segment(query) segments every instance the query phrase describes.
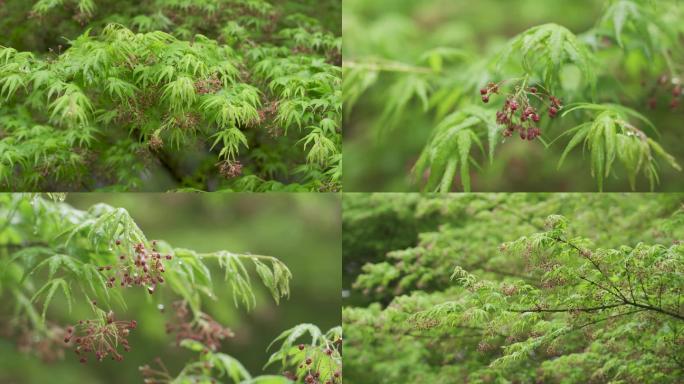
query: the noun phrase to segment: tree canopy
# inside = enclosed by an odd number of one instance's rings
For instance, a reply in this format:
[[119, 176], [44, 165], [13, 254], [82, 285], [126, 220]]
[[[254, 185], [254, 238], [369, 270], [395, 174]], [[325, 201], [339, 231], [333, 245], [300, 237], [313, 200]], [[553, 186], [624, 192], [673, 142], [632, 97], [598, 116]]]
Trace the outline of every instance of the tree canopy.
[[409, 240], [411, 245], [397, 247], [374, 232], [353, 233], [344, 243], [360, 246], [345, 253], [345, 264], [356, 260], [355, 254], [374, 242], [379, 247], [360, 271], [352, 270], [352, 293], [343, 311], [347, 352], [345, 375], [349, 382], [393, 383], [402, 380], [410, 382], [537, 383], [678, 383], [684, 373], [683, 348], [684, 310], [682, 299], [684, 292], [684, 199], [683, 195], [474, 194], [443, 197], [384, 198], [385, 207], [363, 215], [376, 196], [347, 196], [344, 222], [351, 226], [362, 221], [370, 225], [383, 226], [387, 220], [381, 213], [405, 211], [407, 205], [412, 213], [395, 217], [395, 226], [420, 226], [421, 232]]
[[320, 12], [297, 1], [233, 0], [186, 1], [162, 0], [149, 2], [125, 1], [9, 0], [0, 7], [0, 26], [5, 32], [0, 39], [0, 189], [14, 191], [131, 190], [163, 190], [176, 189], [262, 191], [283, 190], [334, 191], [340, 189], [341, 163], [341, 67], [341, 45], [339, 21], [334, 16], [341, 9], [339, 0], [323, 2]]

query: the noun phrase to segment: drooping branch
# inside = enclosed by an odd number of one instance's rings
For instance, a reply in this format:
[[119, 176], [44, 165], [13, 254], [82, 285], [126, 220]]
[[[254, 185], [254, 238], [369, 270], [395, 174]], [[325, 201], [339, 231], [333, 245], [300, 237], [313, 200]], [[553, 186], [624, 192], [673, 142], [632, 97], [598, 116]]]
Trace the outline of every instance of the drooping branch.
[[559, 313], [582, 312], [594, 312], [624, 306], [628, 303], [614, 303], [616, 304], [611, 304], [592, 307], [566, 308], [554, 308], [550, 309], [542, 308], [515, 309], [506, 309], [510, 312], [523, 313]]

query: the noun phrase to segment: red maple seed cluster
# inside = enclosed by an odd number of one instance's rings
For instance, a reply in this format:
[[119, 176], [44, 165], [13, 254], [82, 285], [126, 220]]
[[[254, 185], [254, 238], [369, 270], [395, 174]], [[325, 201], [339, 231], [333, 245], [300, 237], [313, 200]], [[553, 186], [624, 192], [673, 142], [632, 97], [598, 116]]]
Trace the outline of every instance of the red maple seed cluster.
[[176, 341], [179, 345], [183, 339], [191, 339], [201, 342], [213, 351], [218, 348], [223, 340], [235, 336], [231, 329], [224, 327], [208, 315], [203, 313], [195, 320], [190, 319], [190, 313], [187, 307], [187, 302], [183, 301], [178, 301], [173, 304], [175, 311], [175, 323], [166, 323], [166, 333], [176, 333]]
[[[333, 373], [332, 376], [324, 381], [321, 381], [321, 373], [313, 366], [314, 362], [311, 357], [307, 357], [302, 364], [298, 365], [300, 369], [306, 369], [306, 373], [303, 379], [304, 383], [309, 384], [336, 384], [342, 382], [342, 373], [338, 370]], [[287, 378], [294, 381], [298, 381], [299, 379], [296, 374], [287, 371], [282, 374]], [[303, 344], [299, 344], [298, 348], [301, 352], [312, 348], [316, 348], [318, 347]], [[326, 347], [323, 352], [328, 356], [332, 356], [333, 352], [331, 348]], [[335, 345], [341, 347], [342, 340], [341, 338], [335, 341]]]
[[[671, 81], [667, 75], [661, 75], [656, 82], [656, 84], [652, 87], [647, 105], [651, 109], [657, 109], [657, 98], [659, 93], [664, 90], [672, 96], [668, 105], [670, 109], [675, 110], [681, 103], [681, 99], [683, 92], [681, 81], [681, 79], [677, 77], [673, 77]], [[645, 85], [647, 83], [644, 82], [641, 84]]]
[[227, 160], [219, 163], [219, 173], [227, 179], [234, 178], [240, 176], [242, 172], [242, 165], [240, 161], [231, 161]]
[[263, 108], [258, 111], [259, 117], [259, 123], [263, 123], [268, 120], [273, 120], [277, 116], [278, 110], [279, 101], [270, 101], [266, 103]]
[[46, 363], [53, 363], [64, 358], [64, 346], [62, 343], [63, 336], [66, 334], [66, 330], [54, 324], [47, 322], [44, 330], [38, 330], [29, 324], [28, 320], [23, 318], [12, 318], [8, 319], [0, 319], [0, 337], [8, 339], [15, 339], [18, 351], [25, 354], [32, 354], [36, 356]]
[[[561, 100], [554, 96], [544, 92], [540, 92], [536, 86], [526, 87], [527, 88], [516, 87], [515, 92], [507, 95], [504, 105], [501, 110], [496, 112], [496, 120], [498, 124], [506, 126], [503, 132], [504, 137], [511, 137], [517, 130], [522, 140], [533, 140], [541, 135], [541, 131], [537, 124], [541, 119], [538, 109], [546, 107], [549, 118], [555, 118], [562, 107]], [[500, 84], [490, 82], [486, 87], [481, 89], [480, 92], [483, 102], [488, 103], [492, 94], [499, 94]], [[536, 109], [530, 99], [537, 99], [540, 107]]]
[[[174, 115], [171, 119], [173, 125], [179, 128], [186, 130], [194, 129], [200, 124], [201, 118], [199, 114], [190, 112], [183, 114], [178, 114]], [[165, 114], [164, 118], [168, 117]]]
[[170, 383], [174, 381], [174, 379], [170, 373], [168, 369], [161, 359], [158, 357], [153, 360], [156, 364], [156, 367], [152, 367], [148, 364], [139, 367], [139, 370], [144, 378], [144, 384], [161, 384]]
[[197, 94], [201, 95], [208, 94], [212, 94], [218, 92], [222, 87], [222, 82], [217, 76], [213, 76], [203, 80], [199, 80], [194, 83], [195, 90]]
[[93, 353], [97, 361], [103, 361], [107, 356], [112, 355], [112, 360], [119, 361], [123, 361], [123, 356], [117, 351], [120, 344], [125, 352], [131, 351], [127, 338], [131, 330], [135, 329], [137, 326], [136, 320], [126, 321], [114, 321], [114, 313], [110, 311], [104, 320], [81, 320], [74, 326], [67, 327], [64, 341], [67, 345], [73, 340], [75, 347], [74, 351], [76, 355], [80, 356], [80, 363], [87, 363], [87, 353]]
[[[134, 256], [128, 256], [124, 254], [120, 254], [115, 274], [107, 279], [107, 287], [113, 288], [118, 278], [120, 287], [145, 286], [151, 295], [156, 290], [157, 284], [163, 284], [165, 280], [163, 274], [165, 270], [162, 259], [171, 260], [172, 256], [170, 254], [162, 255], [156, 250], [156, 241], [152, 241], [152, 250], [148, 250], [143, 243], [136, 243], [134, 246]], [[109, 271], [113, 269], [112, 265], [99, 267], [99, 271]], [[120, 245], [120, 240], [117, 240], [115, 244]]]
[[78, 12], [71, 18], [75, 21], [78, 22], [81, 26], [85, 26], [89, 21], [91, 17], [90, 16], [89, 14], [82, 12]]
[[162, 148], [162, 147], [164, 143], [161, 137], [157, 134], [153, 134], [148, 141], [148, 144], [151, 150], [156, 152], [157, 151]]

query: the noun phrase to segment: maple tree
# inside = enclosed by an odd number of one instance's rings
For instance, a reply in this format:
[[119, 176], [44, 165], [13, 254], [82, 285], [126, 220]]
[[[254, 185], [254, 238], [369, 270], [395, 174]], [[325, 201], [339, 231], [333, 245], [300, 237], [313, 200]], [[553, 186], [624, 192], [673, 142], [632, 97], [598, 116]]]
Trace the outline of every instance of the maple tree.
[[[345, 376], [350, 382], [390, 383], [394, 382], [545, 383], [677, 383], [684, 373], [683, 354], [684, 234], [684, 199], [681, 194], [641, 195], [551, 194], [475, 194], [429, 197], [370, 194], [345, 196], [345, 226], [365, 225], [368, 231], [344, 233], [346, 282], [352, 293], [343, 310], [346, 347]], [[404, 246], [384, 239], [385, 228], [405, 227]]]
[[681, 118], [682, 78], [682, 8], [678, 1], [622, 0], [584, 0], [552, 5], [542, 1], [504, 4], [490, 0], [476, 3], [432, 1], [417, 3], [382, 2], [382, 6], [351, 0], [345, 10], [345, 52], [343, 92], [349, 169], [348, 180], [354, 191], [393, 191], [420, 188], [426, 191], [478, 190], [545, 191], [603, 189], [620, 191], [642, 189], [656, 190], [664, 173], [664, 189], [676, 191], [681, 174], [681, 139], [675, 127]]
[[[334, 17], [340, 6], [340, 1], [327, 2], [327, 13], [315, 14], [313, 7], [302, 7], [320, 20], [300, 12], [297, 2], [271, 2], [263, 0], [227, 0], [134, 2], [41, 0], [36, 2], [6, 1], [0, 9], [0, 28], [6, 31], [0, 40], [0, 187], [12, 191], [133, 190], [186, 189], [252, 191], [294, 190], [299, 191], [335, 191], [340, 189], [341, 163], [341, 83], [339, 22]], [[29, 27], [41, 30], [39, 34], [29, 33]]]

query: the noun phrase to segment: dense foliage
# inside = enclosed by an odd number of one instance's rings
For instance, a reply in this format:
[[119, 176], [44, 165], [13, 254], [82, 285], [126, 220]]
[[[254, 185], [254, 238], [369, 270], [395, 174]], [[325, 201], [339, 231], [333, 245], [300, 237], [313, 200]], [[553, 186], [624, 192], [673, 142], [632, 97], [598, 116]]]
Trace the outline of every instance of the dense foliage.
[[0, 145], [0, 186], [7, 191], [55, 191], [104, 189], [125, 190], [179, 189], [268, 191], [279, 190], [339, 191], [341, 168], [341, 41], [339, 37], [339, 0], [323, 2], [320, 13], [305, 1], [225, 0], [188, 1], [166, 0], [150, 1], [40, 0], [33, 3], [22, 0], [11, 0], [0, 3]]
[[663, 189], [679, 191], [682, 140], [677, 128], [682, 115], [683, 46], [682, 7], [677, 0], [584, 0], [568, 2], [527, 0], [518, 2], [433, 0], [425, 2], [393, 1], [368, 2], [351, 0], [344, 10], [344, 81], [345, 135], [351, 144], [347, 148], [347, 180], [353, 191], [406, 190], [409, 173], [415, 186], [425, 190], [447, 192], [459, 185], [461, 189], [530, 191], [655, 189], [661, 180]]
[[[3, 313], [13, 313], [10, 319], [2, 319], [3, 336], [15, 341], [20, 349], [50, 361], [64, 358], [65, 349], [71, 349], [81, 364], [109, 359], [122, 361], [131, 348], [138, 348], [127, 340], [138, 327], [143, 329], [158, 326], [136, 317], [127, 305], [138, 290], [148, 296], [147, 304], [169, 313], [165, 331], [174, 336], [177, 344], [201, 354], [181, 370], [166, 368], [162, 360], [157, 360], [156, 366], [145, 365], [139, 369], [148, 382], [196, 383], [219, 380], [237, 383], [286, 383], [290, 382], [341, 383], [341, 327], [324, 332], [311, 324], [302, 324], [282, 333], [273, 343], [273, 353], [266, 365], [281, 364], [283, 375], [253, 377], [237, 359], [220, 351], [221, 342], [235, 336], [234, 332], [221, 324], [203, 310], [205, 300], [217, 300], [250, 310], [255, 308], [257, 299], [252, 285], [256, 274], [276, 302], [289, 297], [292, 274], [286, 265], [275, 257], [219, 251], [207, 253], [174, 247], [165, 241], [148, 239], [125, 209], [98, 203], [85, 212], [59, 201], [63, 196], [53, 196], [51, 201], [37, 196], [0, 194], [0, 250], [2, 258], [0, 273], [0, 293], [3, 298]], [[231, 286], [232, 297], [217, 297], [209, 267], [212, 263], [224, 270], [224, 284]], [[68, 308], [68, 312], [54, 310], [55, 305]], [[72, 306], [79, 311], [72, 315]], [[302, 339], [308, 333], [310, 340]]]
[[[427, 197], [353, 194], [345, 197], [344, 226], [353, 226], [362, 222], [373, 228], [383, 228], [389, 212], [414, 212], [395, 217], [395, 225], [430, 228], [407, 240], [412, 245], [394, 249], [397, 240], [382, 236], [381, 232], [344, 233], [345, 244], [358, 244], [357, 250], [386, 249], [386, 255], [378, 254], [354, 276], [353, 293], [343, 311], [346, 345], [345, 379], [352, 383], [428, 382], [433, 383], [679, 383], [684, 374], [684, 309], [682, 301], [684, 289], [684, 195], [475, 194]], [[355, 254], [345, 251], [345, 264], [358, 260]], [[382, 197], [384, 207], [372, 209]]]

